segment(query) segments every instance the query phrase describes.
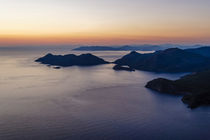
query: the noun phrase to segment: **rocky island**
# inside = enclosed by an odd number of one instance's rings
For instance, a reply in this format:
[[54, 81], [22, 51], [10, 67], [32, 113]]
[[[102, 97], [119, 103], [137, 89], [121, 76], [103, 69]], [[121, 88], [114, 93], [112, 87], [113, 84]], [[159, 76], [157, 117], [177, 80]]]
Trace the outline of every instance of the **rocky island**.
[[174, 80], [174, 81], [162, 78], [159, 78], [151, 81], [147, 83], [146, 87], [153, 90], [163, 93], [175, 94], [175, 95], [179, 94], [183, 95], [182, 101], [187, 104], [191, 108], [195, 108], [201, 105], [210, 105], [210, 83], [209, 85], [210, 77], [210, 70], [206, 70], [208, 71], [199, 72], [192, 74], [187, 75], [177, 80]]
[[180, 72], [195, 72], [205, 70], [209, 68], [210, 68], [210, 58], [190, 51], [184, 50], [177, 48], [171, 48], [161, 51], [156, 51], [155, 53], [143, 54], [134, 51], [115, 61], [114, 63], [118, 65], [126, 65], [135, 69], [140, 70], [156, 72], [167, 72], [171, 73]]
[[90, 66], [103, 64], [107, 64], [110, 63], [106, 61], [101, 58], [100, 58], [89, 53], [87, 54], [82, 54], [78, 56], [73, 54], [63, 55], [54, 55], [50, 53], [34, 61], [44, 64], [55, 66], [67, 67], [70, 66]]
[[116, 71], [130, 71], [131, 72], [136, 70], [128, 66], [118, 65], [116, 65], [112, 68]]

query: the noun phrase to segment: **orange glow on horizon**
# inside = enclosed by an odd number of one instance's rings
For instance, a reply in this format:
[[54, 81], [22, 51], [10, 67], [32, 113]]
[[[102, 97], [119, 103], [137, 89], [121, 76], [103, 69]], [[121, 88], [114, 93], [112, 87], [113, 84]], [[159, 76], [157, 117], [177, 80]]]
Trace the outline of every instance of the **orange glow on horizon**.
[[76, 44], [83, 45], [116, 45], [137, 44], [159, 44], [170, 43], [191, 44], [206, 44], [210, 43], [209, 37], [202, 37], [204, 36], [198, 37], [193, 37], [195, 36], [187, 37], [183, 36], [179, 37], [169, 36], [148, 36], [128, 35], [121, 36], [111, 35], [105, 35], [107, 34], [98, 35], [94, 34], [90, 35], [83, 35], [77, 34], [79, 35], [4, 35], [0, 35], [0, 46], [4, 46], [33, 45], [78, 45]]

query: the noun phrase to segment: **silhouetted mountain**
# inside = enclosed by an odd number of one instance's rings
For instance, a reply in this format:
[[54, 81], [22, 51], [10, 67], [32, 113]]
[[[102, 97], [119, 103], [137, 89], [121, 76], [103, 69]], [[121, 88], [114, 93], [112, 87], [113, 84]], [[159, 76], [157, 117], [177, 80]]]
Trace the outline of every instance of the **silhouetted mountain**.
[[73, 54], [63, 55], [59, 55], [47, 54], [47, 55], [36, 60], [34, 61], [38, 62], [42, 62], [40, 63], [45, 64], [51, 65], [60, 66], [64, 67], [77, 65], [78, 66], [89, 66], [102, 64], [106, 64], [109, 62], [107, 62], [102, 59], [91, 54], [84, 54], [77, 56]]
[[116, 60], [117, 61], [113, 62], [119, 65], [125, 65], [129, 66], [138, 70], [150, 71], [157, 72], [191, 72], [203, 70], [210, 68], [210, 58], [205, 57], [198, 54], [192, 53], [181, 49], [175, 48], [170, 48], [172, 49], [167, 49], [163, 51], [158, 51], [154, 53], [145, 54], [141, 54], [134, 51], [127, 55], [126, 55], [120, 59]]
[[199, 54], [203, 56], [210, 57], [210, 46], [205, 46], [207, 47], [203, 47], [191, 49], [186, 49], [186, 51], [194, 53]]
[[210, 79], [210, 70], [202, 72], [200, 72], [193, 74], [188, 75], [183, 77], [179, 79], [174, 81], [161, 78], [156, 79], [151, 81], [147, 83], [146, 87], [156, 91], [164, 93], [177, 94], [184, 94], [184, 96], [182, 99], [183, 102], [189, 105], [190, 108], [194, 108], [201, 105], [210, 105], [210, 87], [209, 83]]

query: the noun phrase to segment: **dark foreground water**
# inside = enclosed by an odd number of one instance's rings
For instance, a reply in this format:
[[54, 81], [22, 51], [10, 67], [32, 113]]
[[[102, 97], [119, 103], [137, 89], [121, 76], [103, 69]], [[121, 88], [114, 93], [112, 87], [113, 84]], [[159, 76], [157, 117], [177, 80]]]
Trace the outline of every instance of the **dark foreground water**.
[[[71, 67], [58, 70], [33, 62], [36, 58], [45, 54], [45, 52], [8, 52], [4, 51], [0, 53], [0, 140], [199, 140], [210, 139], [210, 107], [201, 107], [194, 110], [189, 109], [180, 101], [181, 97], [166, 95], [157, 93], [144, 88], [146, 82], [158, 77], [166, 77], [174, 80], [183, 74], [158, 74], [140, 71], [132, 72], [125, 72], [127, 71], [117, 72], [112, 70], [113, 64], [90, 67]], [[127, 53], [125, 52], [93, 52], [97, 55], [111, 61]], [[70, 53], [68, 51], [56, 53]]]

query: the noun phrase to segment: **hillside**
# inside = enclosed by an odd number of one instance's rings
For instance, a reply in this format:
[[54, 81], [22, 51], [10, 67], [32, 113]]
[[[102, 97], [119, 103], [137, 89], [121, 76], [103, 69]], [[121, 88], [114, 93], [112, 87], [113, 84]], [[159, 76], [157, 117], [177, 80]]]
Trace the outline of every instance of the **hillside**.
[[138, 70], [150, 71], [157, 72], [192, 72], [204, 70], [210, 68], [210, 58], [205, 57], [201, 55], [176, 48], [170, 48], [172, 49], [168, 49], [161, 51], [156, 51], [155, 53], [145, 54], [141, 54], [134, 51], [115, 61], [114, 63], [120, 65], [126, 65], [132, 68], [134, 68]]
[[147, 83], [146, 87], [151, 89], [162, 93], [177, 94], [183, 94], [184, 96], [182, 99], [183, 102], [189, 105], [190, 108], [194, 108], [199, 106], [202, 105], [210, 105], [210, 83], [209, 85], [210, 77], [210, 70], [206, 71], [205, 71], [192, 74], [185, 76], [179, 79], [174, 81], [162, 78], [159, 78], [151, 81]]

